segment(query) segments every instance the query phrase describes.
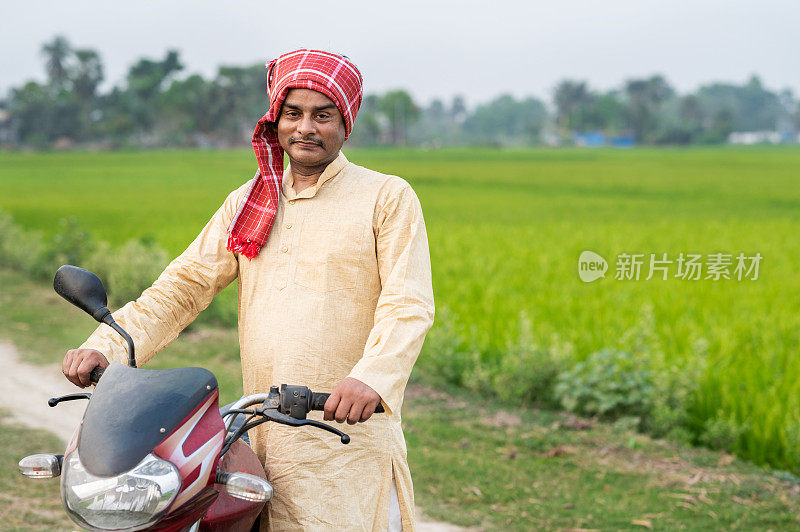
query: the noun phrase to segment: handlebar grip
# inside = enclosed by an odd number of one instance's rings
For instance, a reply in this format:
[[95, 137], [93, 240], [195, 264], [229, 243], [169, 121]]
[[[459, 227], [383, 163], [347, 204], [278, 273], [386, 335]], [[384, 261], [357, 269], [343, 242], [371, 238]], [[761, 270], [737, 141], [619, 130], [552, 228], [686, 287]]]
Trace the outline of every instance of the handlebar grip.
[[95, 384], [97, 384], [102, 376], [105, 370], [106, 369], [98, 365], [90, 372], [90, 381]]
[[[311, 398], [310, 409], [313, 410], [323, 411], [325, 403], [330, 395], [329, 393], [321, 393], [311, 392]], [[385, 410], [382, 404], [378, 404], [374, 412], [375, 413], [384, 413]]]
[[321, 393], [311, 392], [311, 410], [316, 410], [320, 411], [324, 410], [324, 405], [330, 395], [329, 393]]

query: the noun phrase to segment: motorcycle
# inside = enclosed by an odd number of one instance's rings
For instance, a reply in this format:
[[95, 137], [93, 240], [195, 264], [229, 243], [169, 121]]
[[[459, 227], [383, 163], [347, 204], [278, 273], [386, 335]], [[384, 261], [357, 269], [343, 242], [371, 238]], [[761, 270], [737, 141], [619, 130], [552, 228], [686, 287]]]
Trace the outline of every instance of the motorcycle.
[[[342, 444], [349, 443], [350, 437], [332, 426], [305, 417], [310, 410], [323, 410], [329, 394], [313, 392], [301, 385], [271, 386], [269, 392], [250, 395], [220, 409], [218, 385], [214, 374], [204, 368], [192, 367], [158, 370], [137, 368], [133, 339], [115, 322], [107, 306], [107, 294], [99, 277], [77, 266], [64, 265], [55, 273], [54, 288], [59, 295], [118, 332], [128, 344], [128, 366], [114, 361], [107, 368], [95, 367], [90, 378], [96, 385], [93, 393], [76, 393], [48, 400], [52, 408], [65, 401], [90, 400], [83, 418], [63, 454], [34, 454], [19, 461], [19, 472], [32, 479], [60, 478], [62, 503], [69, 517], [83, 528], [94, 531], [257, 531], [261, 513], [274, 491], [247, 439], [247, 430], [269, 421], [295, 427], [312, 426], [338, 435]], [[385, 411], [379, 406], [376, 413]]]

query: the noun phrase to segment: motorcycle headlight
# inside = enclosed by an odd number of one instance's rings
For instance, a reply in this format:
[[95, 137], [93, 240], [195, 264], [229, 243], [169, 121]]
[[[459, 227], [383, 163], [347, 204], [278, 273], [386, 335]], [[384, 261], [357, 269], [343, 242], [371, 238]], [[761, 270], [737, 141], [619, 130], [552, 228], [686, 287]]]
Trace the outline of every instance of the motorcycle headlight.
[[112, 477], [100, 477], [87, 472], [75, 451], [64, 460], [62, 479], [62, 498], [67, 512], [75, 522], [86, 528], [93, 529], [125, 531], [139, 530], [156, 521], [168, 508], [179, 492], [182, 482], [178, 469], [171, 463], [149, 453], [138, 465], [128, 472]]

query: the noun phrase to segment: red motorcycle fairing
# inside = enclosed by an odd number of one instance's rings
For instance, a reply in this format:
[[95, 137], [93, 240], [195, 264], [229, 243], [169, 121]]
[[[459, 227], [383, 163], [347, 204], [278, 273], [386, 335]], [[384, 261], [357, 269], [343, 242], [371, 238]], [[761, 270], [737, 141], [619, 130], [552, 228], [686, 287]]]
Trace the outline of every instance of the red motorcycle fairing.
[[[219, 411], [218, 390], [214, 389], [205, 400], [201, 403], [168, 435], [152, 450], [153, 454], [172, 463], [178, 468], [182, 481], [181, 489], [165, 515], [148, 530], [164, 532], [177, 532], [185, 529], [201, 519], [217, 498], [220, 493], [214, 486], [219, 458], [225, 435], [225, 426]], [[77, 429], [65, 452], [65, 456], [77, 450], [81, 433]]]
[[183, 482], [180, 492], [171, 507], [178, 508], [198, 494], [206, 487], [213, 485], [216, 474], [219, 455], [224, 442], [225, 426], [219, 413], [218, 390], [215, 390], [152, 451], [155, 455], [172, 463], [178, 468]]
[[[224, 487], [218, 486], [220, 494], [203, 518], [200, 524], [200, 530], [204, 532], [249, 532], [266, 504], [262, 502], [249, 502], [229, 496]], [[220, 470], [227, 473], [240, 472], [248, 473], [267, 480], [262, 464], [249, 446], [240, 439], [234, 443], [223, 457], [219, 465]]]
[[213, 374], [206, 369], [194, 367], [163, 369], [132, 368], [114, 362], [107, 367], [97, 385], [86, 410], [81, 428], [78, 448], [83, 466], [92, 474], [105, 477], [118, 475], [130, 470], [164, 441], [166, 435], [171, 435], [218, 391], [217, 381]]
[[[214, 480], [218, 469], [224, 472], [245, 472], [267, 479], [263, 467], [251, 448], [241, 440], [235, 442], [220, 461], [219, 455], [225, 430], [218, 406], [218, 395], [215, 390], [214, 395], [201, 405], [167, 438], [153, 451], [157, 456], [169, 460], [178, 467], [183, 479], [183, 486], [170, 511], [151, 529], [163, 532], [179, 532], [200, 519], [200, 530], [206, 532], [249, 532], [264, 507], [265, 503], [244, 501], [228, 495], [224, 486], [214, 485]], [[205, 463], [211, 464], [211, 469], [206, 471]], [[213, 461], [206, 461], [211, 456]]]
[[189, 530], [193, 524], [200, 520], [218, 497], [219, 492], [212, 487], [206, 487], [192, 499], [181, 507], [173, 507], [174, 511], [171, 511], [148, 530], [162, 532], [180, 532]]

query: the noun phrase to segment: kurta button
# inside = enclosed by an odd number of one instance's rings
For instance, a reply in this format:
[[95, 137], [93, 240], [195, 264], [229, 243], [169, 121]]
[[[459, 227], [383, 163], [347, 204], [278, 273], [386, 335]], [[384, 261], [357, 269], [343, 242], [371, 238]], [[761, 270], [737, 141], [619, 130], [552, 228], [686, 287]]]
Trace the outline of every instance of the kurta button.
[[291, 229], [292, 225], [291, 223], [287, 223], [285, 227], [288, 229]]
[[288, 251], [288, 247], [284, 246], [281, 249], [282, 252], [285, 253]]
[[294, 205], [295, 204], [295, 200], [290, 200], [288, 203], [291, 205]]

